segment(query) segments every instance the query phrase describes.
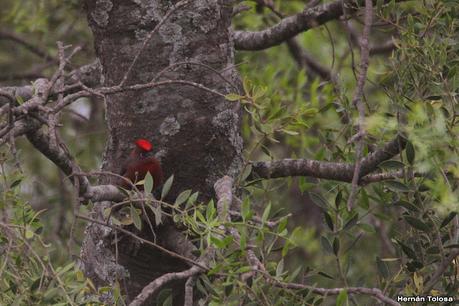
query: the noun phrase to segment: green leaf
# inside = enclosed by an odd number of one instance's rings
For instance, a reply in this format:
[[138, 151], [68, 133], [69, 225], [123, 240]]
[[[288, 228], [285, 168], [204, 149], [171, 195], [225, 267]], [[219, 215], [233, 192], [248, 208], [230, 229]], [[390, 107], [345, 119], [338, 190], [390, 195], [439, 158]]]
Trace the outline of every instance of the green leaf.
[[176, 206], [178, 206], [185, 202], [190, 196], [191, 194], [191, 190], [189, 189], [180, 193], [177, 197], [174, 204]]
[[264, 86], [256, 86], [258, 87], [254, 88], [253, 98], [256, 99], [257, 99], [265, 95], [268, 89], [268, 87]]
[[146, 194], [150, 194], [152, 192], [153, 188], [153, 178], [149, 171], [147, 173], [144, 179], [144, 191]]
[[226, 236], [225, 238], [221, 239], [217, 237], [211, 235], [210, 240], [218, 249], [224, 249], [233, 241], [233, 237], [231, 236]]
[[399, 206], [400, 206], [410, 211], [417, 212], [419, 211], [419, 208], [415, 205], [406, 201], [402, 200], [401, 200], [397, 202], [392, 205]]
[[366, 188], [361, 188], [360, 192], [361, 194], [359, 203], [358, 203], [360, 207], [364, 208], [365, 210], [369, 209], [370, 203], [368, 194], [365, 189]]
[[285, 129], [281, 129], [281, 131], [288, 135], [295, 136], [299, 135], [299, 133], [298, 132]]
[[290, 248], [291, 244], [289, 240], [287, 240], [284, 245], [281, 252], [281, 256], [284, 257], [287, 255]]
[[403, 252], [410, 258], [414, 260], [418, 259], [417, 258], [416, 252], [411, 248], [405, 244], [400, 241], [397, 240], [397, 242], [400, 246], [401, 247]]
[[164, 289], [160, 291], [156, 300], [158, 303], [158, 305], [170, 305], [172, 301], [172, 290], [170, 289]]
[[388, 160], [379, 164], [378, 167], [385, 169], [400, 169], [405, 167], [405, 166], [402, 162], [393, 160]]
[[425, 232], [430, 232], [431, 230], [430, 226], [427, 225], [427, 224], [420, 220], [420, 219], [409, 216], [404, 216], [405, 221], [414, 228]]
[[329, 227], [332, 232], [334, 230], [334, 226], [332, 218], [329, 214], [327, 214], [329, 213], [324, 211], [324, 218], [328, 227]]
[[288, 231], [286, 229], [288, 221], [288, 220], [285, 216], [279, 223], [277, 230], [277, 232], [281, 234], [282, 232], [283, 234], [284, 230], [287, 232], [285, 233], [286, 235]]
[[247, 230], [245, 226], [241, 226], [243, 227], [239, 227], [238, 230], [240, 237], [240, 248], [241, 250], [245, 250], [247, 245]]
[[270, 213], [271, 207], [271, 203], [269, 203], [267, 207], [265, 209], [262, 216], [262, 222], [265, 223], [268, 219]]
[[343, 227], [343, 230], [347, 230], [351, 228], [356, 224], [357, 224], [359, 216], [358, 213], [355, 213], [346, 223]]
[[160, 225], [162, 222], [162, 211], [161, 206], [157, 205], [159, 206], [153, 207], [153, 206], [151, 207], [155, 217], [155, 225]]
[[56, 270], [56, 272], [58, 276], [62, 276], [63, 274], [67, 272], [72, 268], [74, 267], [74, 262], [72, 262], [68, 264], [64, 267], [60, 267], [60, 268]]
[[454, 218], [457, 214], [457, 212], [452, 212], [445, 217], [440, 226], [440, 229], [446, 226], [450, 221], [454, 219]]
[[407, 159], [407, 160], [409, 163], [409, 164], [413, 165], [415, 158], [415, 150], [411, 142], [408, 141], [406, 144], [406, 148], [405, 151]]
[[342, 195], [342, 191], [340, 190], [337, 194], [335, 198], [335, 205], [336, 209], [339, 209], [340, 205], [341, 204], [343, 199]]
[[243, 182], [248, 178], [252, 171], [252, 164], [247, 164], [246, 167], [245, 167], [240, 179], [240, 182]]
[[276, 277], [280, 277], [282, 274], [284, 267], [284, 259], [282, 258], [279, 262], [276, 268]]
[[325, 236], [321, 236], [320, 240], [322, 247], [327, 253], [332, 254], [333, 254], [333, 249], [330, 242], [329, 241]]
[[16, 186], [20, 185], [20, 184], [22, 180], [23, 179], [18, 179], [14, 181], [10, 186], [11, 189], [15, 188]]
[[195, 203], [199, 194], [199, 192], [196, 192], [192, 194], [191, 195], [188, 199], [187, 202], [187, 206], [188, 206]]
[[243, 85], [244, 93], [245, 91], [246, 95], [250, 95], [250, 91], [252, 87], [252, 83], [251, 80], [246, 77], [245, 77], [243, 81]]
[[340, 243], [338, 237], [335, 237], [333, 243], [333, 252], [337, 257], [340, 249]]
[[142, 224], [142, 222], [139, 214], [137, 210], [137, 208], [136, 210], [132, 204], [130, 206], [130, 213], [134, 226], [139, 230], [141, 230]]
[[336, 306], [342, 306], [346, 304], [348, 299], [347, 291], [345, 290], [341, 290], [336, 299]]
[[320, 275], [327, 278], [332, 279], [333, 279], [335, 278], [330, 275], [324, 272], [320, 271], [319, 270], [318, 275]]
[[162, 189], [161, 195], [161, 199], [164, 199], [167, 195], [170, 190], [171, 187], [174, 179], [174, 175], [171, 175], [166, 181], [163, 186]]
[[376, 232], [376, 231], [372, 225], [364, 223], [359, 223], [358, 226], [360, 228], [366, 232], [371, 234], [375, 234]]
[[18, 105], [20, 105], [24, 103], [23, 97], [21, 96], [16, 96], [16, 100]]
[[319, 207], [325, 210], [328, 210], [329, 206], [328, 202], [320, 195], [316, 193], [312, 192], [309, 192], [309, 195], [314, 204], [315, 204]]
[[34, 233], [34, 232], [27, 228], [25, 232], [25, 238], [27, 239], [31, 239], [33, 237]]
[[390, 180], [386, 181], [385, 180], [385, 185], [390, 189], [393, 191], [406, 192], [412, 191], [411, 190], [409, 187], [402, 183], [398, 181]]
[[241, 208], [241, 212], [243, 220], [245, 221], [249, 218], [251, 214], [250, 205], [250, 201], [248, 197], [247, 197], [242, 201]]
[[387, 265], [386, 262], [383, 261], [379, 258], [381, 257], [376, 256], [376, 260], [378, 271], [382, 278], [387, 279], [389, 275], [389, 270]]
[[263, 152], [264, 153], [271, 158], [273, 158], [273, 156], [271, 152], [268, 147], [267, 147], [264, 145], [262, 143], [260, 147]]
[[213, 219], [215, 215], [216, 210], [213, 201], [209, 201], [206, 208], [206, 218], [208, 221]]
[[235, 93], [232, 93], [225, 95], [225, 99], [229, 101], [233, 102], [241, 100], [241, 99], [245, 97], [240, 95], [239, 95]]

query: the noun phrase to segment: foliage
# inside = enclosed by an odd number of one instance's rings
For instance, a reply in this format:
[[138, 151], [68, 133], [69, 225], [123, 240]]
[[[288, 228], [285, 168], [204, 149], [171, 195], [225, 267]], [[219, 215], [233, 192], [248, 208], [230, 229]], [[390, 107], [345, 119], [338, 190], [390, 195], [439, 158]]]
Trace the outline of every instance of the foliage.
[[1, 191], [0, 207], [2, 218], [0, 222], [0, 250], [2, 254], [0, 262], [0, 300], [3, 305], [73, 305], [88, 303], [100, 304], [97, 295], [103, 292], [95, 289], [91, 281], [85, 278], [82, 273], [77, 267], [76, 262], [67, 258], [66, 262], [58, 263], [59, 251], [54, 244], [43, 242], [43, 224], [40, 219], [44, 211], [35, 211], [21, 196], [21, 183], [25, 178], [19, 173], [7, 172], [6, 155], [3, 151], [0, 163], [3, 176], [0, 187]]

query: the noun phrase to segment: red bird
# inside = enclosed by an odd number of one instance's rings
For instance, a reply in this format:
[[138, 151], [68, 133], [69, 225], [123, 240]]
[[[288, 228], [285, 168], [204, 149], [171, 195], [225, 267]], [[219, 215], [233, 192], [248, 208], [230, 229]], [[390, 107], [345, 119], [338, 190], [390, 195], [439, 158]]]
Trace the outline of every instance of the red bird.
[[[155, 190], [163, 184], [163, 173], [159, 162], [156, 158], [147, 156], [153, 149], [151, 142], [145, 139], [139, 139], [135, 141], [135, 148], [131, 152], [128, 158], [121, 169], [122, 176], [134, 183], [144, 179], [148, 171], [152, 175], [154, 183], [153, 190]], [[126, 189], [132, 189], [132, 186], [127, 181], [123, 180], [120, 186]], [[139, 189], [143, 189], [141, 185]]]

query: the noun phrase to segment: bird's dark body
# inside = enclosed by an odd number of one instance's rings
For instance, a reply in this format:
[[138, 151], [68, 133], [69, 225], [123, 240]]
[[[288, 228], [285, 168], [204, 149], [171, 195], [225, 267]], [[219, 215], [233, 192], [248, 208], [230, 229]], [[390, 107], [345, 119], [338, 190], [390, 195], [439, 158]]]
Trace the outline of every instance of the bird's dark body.
[[[163, 184], [163, 175], [161, 167], [159, 161], [152, 157], [147, 157], [147, 158], [136, 160], [128, 160], [125, 172], [122, 176], [134, 183], [144, 179], [148, 171], [152, 175], [154, 184], [153, 189], [155, 189]], [[125, 180], [121, 187], [129, 189], [130, 185]]]
[[[152, 145], [146, 140], [141, 139], [136, 141], [136, 146], [130, 154], [128, 158], [124, 164], [121, 170], [122, 176], [128, 179], [133, 183], [143, 180], [148, 172], [152, 175], [154, 184], [153, 189], [154, 190], [161, 186], [163, 183], [164, 178], [160, 163], [155, 157], [149, 157], [145, 155], [152, 150]], [[120, 183], [120, 186], [126, 189], [132, 189], [132, 185], [125, 180]], [[142, 186], [138, 186], [138, 189], [143, 190]]]

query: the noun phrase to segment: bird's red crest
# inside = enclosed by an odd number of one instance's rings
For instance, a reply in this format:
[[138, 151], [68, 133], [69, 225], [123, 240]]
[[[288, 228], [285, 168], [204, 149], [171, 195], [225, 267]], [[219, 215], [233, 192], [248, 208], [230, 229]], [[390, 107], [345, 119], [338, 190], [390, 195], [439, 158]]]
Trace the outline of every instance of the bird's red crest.
[[148, 152], [152, 150], [153, 146], [150, 141], [149, 141], [145, 139], [137, 139], [135, 143], [137, 146], [138, 147], [143, 150]]

